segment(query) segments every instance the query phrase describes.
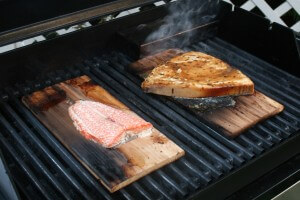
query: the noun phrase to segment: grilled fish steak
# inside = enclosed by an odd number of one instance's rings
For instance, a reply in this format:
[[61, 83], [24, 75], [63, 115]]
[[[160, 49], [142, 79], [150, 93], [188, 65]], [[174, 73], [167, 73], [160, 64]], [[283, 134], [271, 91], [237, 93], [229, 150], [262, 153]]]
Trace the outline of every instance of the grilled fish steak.
[[130, 111], [114, 108], [101, 103], [90, 101], [85, 101], [81, 100], [76, 102], [76, 103], [69, 107], [68, 111], [71, 118], [76, 129], [88, 139], [91, 139], [99, 143], [106, 148], [111, 148], [116, 147], [133, 139], [139, 137], [144, 137], [151, 134], [152, 128], [152, 124], [148, 123], [138, 116]]
[[230, 66], [221, 60], [209, 55], [199, 52], [195, 52], [191, 51], [175, 57], [163, 64], [153, 69], [149, 76], [145, 80], [142, 84], [142, 87], [145, 92], [153, 93], [161, 95], [188, 98], [195, 98], [229, 96], [249, 95], [254, 93], [254, 83], [245, 75], [240, 71]]

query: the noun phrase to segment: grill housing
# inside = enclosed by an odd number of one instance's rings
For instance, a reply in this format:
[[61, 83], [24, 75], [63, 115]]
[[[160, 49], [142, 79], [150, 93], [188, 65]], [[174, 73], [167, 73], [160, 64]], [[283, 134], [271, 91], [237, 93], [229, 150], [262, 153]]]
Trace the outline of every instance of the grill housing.
[[[164, 97], [143, 93], [140, 87], [141, 79], [127, 72], [124, 68], [135, 59], [129, 54], [122, 53], [113, 42], [105, 44], [98, 39], [88, 37], [99, 37], [99, 28], [109, 28], [100, 35], [105, 41], [105, 34], [114, 32], [114, 26], [128, 26], [141, 22], [138, 20], [132, 21], [134, 17], [130, 16], [125, 19], [110, 23], [48, 42], [36, 47], [29, 48], [3, 56], [4, 63], [8, 64], [14, 58], [23, 54], [32, 56], [25, 62], [23, 71], [38, 69], [35, 73], [41, 75], [40, 80], [35, 80], [29, 75], [24, 76], [25, 82], [16, 75], [15, 79], [20, 80], [20, 84], [10, 84], [15, 81], [10, 76], [2, 80], [7, 86], [2, 92], [0, 108], [0, 146], [5, 155], [14, 180], [24, 195], [29, 199], [163, 199], [176, 199], [200, 197], [207, 198], [224, 198], [257, 178], [294, 155], [298, 154], [300, 150], [295, 150], [300, 141], [300, 103], [299, 99], [300, 79], [227, 42], [219, 35], [196, 42], [185, 48], [189, 50], [203, 51], [220, 58], [240, 69], [254, 80], [257, 89], [285, 105], [285, 110], [280, 114], [254, 127], [235, 139], [226, 138], [223, 134], [211, 128], [195, 117], [193, 113]], [[179, 160], [161, 169], [156, 171], [114, 194], [110, 194], [62, 145], [33, 115], [20, 101], [20, 97], [42, 88], [84, 74], [86, 74], [133, 110], [155, 126], [186, 151], [186, 156]], [[84, 46], [80, 50], [81, 41], [75, 49], [67, 48], [55, 52], [61, 43], [69, 46], [83, 36], [83, 42], [88, 42], [86, 46], [99, 42], [96, 48], [90, 48], [88, 52]], [[157, 12], [161, 17], [165, 8], [159, 8], [140, 14], [144, 21], [152, 20]], [[64, 61], [58, 60], [51, 64], [55, 67], [50, 67], [51, 63], [44, 63], [40, 61], [54, 53], [54, 58], [59, 58], [59, 54], [65, 50]], [[79, 55], [76, 60], [70, 61]]]

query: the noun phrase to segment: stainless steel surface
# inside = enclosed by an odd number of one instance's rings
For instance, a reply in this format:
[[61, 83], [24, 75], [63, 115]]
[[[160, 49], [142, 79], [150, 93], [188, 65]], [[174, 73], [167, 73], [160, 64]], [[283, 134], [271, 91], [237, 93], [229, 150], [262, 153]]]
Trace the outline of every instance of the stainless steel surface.
[[300, 181], [298, 181], [298, 182], [288, 188], [278, 195], [271, 200], [298, 200], [300, 197]]

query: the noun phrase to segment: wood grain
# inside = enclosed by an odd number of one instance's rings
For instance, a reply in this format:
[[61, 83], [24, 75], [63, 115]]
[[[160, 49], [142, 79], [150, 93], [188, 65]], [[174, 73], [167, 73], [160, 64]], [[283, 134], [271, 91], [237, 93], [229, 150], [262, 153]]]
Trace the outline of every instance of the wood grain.
[[201, 116], [206, 120], [224, 129], [226, 133], [230, 136], [235, 137], [247, 129], [262, 121], [283, 111], [284, 107], [283, 105], [268, 97], [260, 92], [256, 91], [253, 95], [247, 96], [241, 96], [236, 98], [236, 104], [234, 107], [230, 107], [217, 109], [211, 112], [201, 113], [194, 111]]
[[[199, 111], [202, 109], [195, 109], [191, 108], [197, 106], [191, 106], [196, 101], [192, 102], [191, 99], [185, 99], [190, 103], [188, 107], [181, 102], [175, 99], [171, 98], [173, 102], [174, 101], [183, 105], [188, 109], [189, 109], [205, 121], [214, 125], [220, 128], [228, 135], [232, 137], [236, 137], [244, 131], [258, 123], [264, 120], [281, 112], [284, 108], [284, 106], [272, 99], [257, 91], [253, 95], [236, 97], [235, 100], [237, 104], [233, 107], [225, 107], [212, 110], [208, 112]], [[164, 63], [170, 59], [183, 53], [180, 49], [169, 49], [150, 56], [146, 57], [134, 62], [128, 66], [129, 69], [144, 79], [148, 76], [152, 69]], [[210, 104], [208, 100], [206, 107], [211, 108], [216, 108], [217, 106], [213, 104]], [[196, 103], [195, 103], [195, 105], [200, 105]]]
[[179, 158], [184, 155], [184, 151], [155, 128], [150, 136], [135, 139], [122, 145], [115, 149], [108, 149], [93, 141], [87, 139], [75, 128], [71, 119], [68, 113], [68, 108], [77, 100], [91, 100], [100, 102], [121, 109], [129, 110], [126, 106], [115, 98], [105, 90], [99, 86], [94, 84], [87, 75], [67, 81], [63, 82], [36, 92], [22, 98], [23, 102], [37, 117], [60, 141], [110, 192], [114, 192], [122, 188], [153, 171]]

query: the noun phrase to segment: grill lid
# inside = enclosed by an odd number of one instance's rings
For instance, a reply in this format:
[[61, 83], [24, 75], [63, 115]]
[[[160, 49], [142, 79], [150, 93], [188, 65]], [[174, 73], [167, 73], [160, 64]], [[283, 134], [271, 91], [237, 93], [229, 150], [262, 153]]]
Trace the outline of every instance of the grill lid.
[[156, 0], [103, 0], [99, 1], [89, 0], [76, 0], [70, 1], [48, 0], [41, 1], [35, 0], [22, 1], [18, 0], [0, 0], [0, 17], [1, 21], [0, 28], [0, 46], [50, 31], [60, 28], [76, 24], [97, 18], [106, 15], [124, 10], [149, 4], [158, 1]]

